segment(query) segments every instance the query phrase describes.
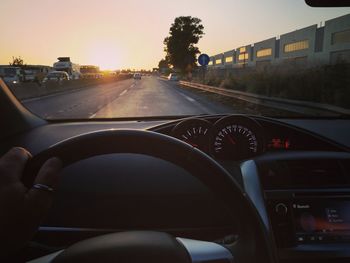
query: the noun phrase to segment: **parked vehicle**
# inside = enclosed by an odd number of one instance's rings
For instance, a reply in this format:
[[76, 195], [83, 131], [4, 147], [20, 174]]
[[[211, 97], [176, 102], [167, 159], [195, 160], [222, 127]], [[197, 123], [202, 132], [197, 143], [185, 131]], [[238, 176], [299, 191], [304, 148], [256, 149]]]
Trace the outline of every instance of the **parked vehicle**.
[[139, 73], [135, 73], [133, 76], [134, 79], [141, 79], [142, 77], [143, 76]]
[[55, 71], [63, 71], [67, 73], [68, 74], [70, 79], [79, 79], [81, 78], [80, 65], [76, 64], [71, 62], [70, 57], [60, 57], [59, 56], [58, 61], [53, 64], [53, 67]]
[[23, 79], [24, 82], [34, 82], [41, 83], [44, 78], [52, 69], [53, 68], [48, 66], [42, 65], [26, 65], [22, 67]]
[[173, 81], [178, 81], [179, 79], [178, 75], [175, 73], [171, 73], [170, 75], [169, 73], [168, 80]]
[[22, 71], [20, 67], [8, 66], [4, 67], [1, 67], [0, 70], [0, 75], [3, 79], [5, 83], [10, 84], [17, 84], [23, 81], [23, 75]]
[[43, 80], [44, 83], [50, 81], [59, 81], [68, 80], [70, 79], [68, 73], [64, 71], [53, 71], [49, 73]]

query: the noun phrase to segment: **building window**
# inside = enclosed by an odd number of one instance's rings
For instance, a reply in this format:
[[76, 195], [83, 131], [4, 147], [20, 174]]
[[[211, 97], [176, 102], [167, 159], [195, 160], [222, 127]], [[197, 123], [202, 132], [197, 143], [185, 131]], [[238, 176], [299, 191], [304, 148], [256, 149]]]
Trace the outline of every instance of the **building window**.
[[271, 56], [272, 54], [272, 48], [265, 48], [267, 49], [262, 49], [257, 51], [256, 54], [256, 55], [258, 58], [262, 57]]
[[216, 59], [215, 64], [217, 65], [222, 63], [222, 59]]
[[231, 55], [230, 57], [226, 57], [225, 60], [226, 63], [230, 63], [233, 62], [233, 58]]
[[350, 29], [345, 31], [333, 33], [332, 36], [332, 45], [336, 44], [345, 43], [349, 43], [350, 41]]
[[239, 61], [243, 60], [247, 60], [249, 58], [249, 54], [247, 53], [243, 53], [245, 54], [241, 54], [238, 56], [238, 60], [241, 60]]
[[285, 53], [294, 52], [300, 50], [308, 49], [309, 47], [309, 40], [302, 40], [304, 41], [293, 42], [295, 43], [285, 44], [284, 47], [284, 51]]
[[211, 61], [213, 60], [209, 61], [208, 65], [211, 66], [213, 65], [213, 61]]
[[245, 53], [246, 51], [246, 47], [242, 47], [240, 48], [239, 49], [240, 54], [241, 53]]

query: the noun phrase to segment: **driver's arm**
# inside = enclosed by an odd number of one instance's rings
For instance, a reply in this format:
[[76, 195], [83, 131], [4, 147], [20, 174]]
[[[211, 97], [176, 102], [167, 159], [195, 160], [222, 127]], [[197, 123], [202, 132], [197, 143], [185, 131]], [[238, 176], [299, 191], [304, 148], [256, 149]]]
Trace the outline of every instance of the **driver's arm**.
[[21, 179], [27, 161], [32, 157], [30, 153], [24, 149], [16, 147], [12, 149], [0, 158], [0, 251], [0, 257], [11, 255], [26, 245], [31, 239], [37, 231], [38, 227], [51, 205], [53, 190], [57, 184], [60, 170], [62, 165], [60, 160], [56, 158], [52, 158], [46, 161], [40, 170], [36, 177], [33, 187], [29, 189], [24, 186]]

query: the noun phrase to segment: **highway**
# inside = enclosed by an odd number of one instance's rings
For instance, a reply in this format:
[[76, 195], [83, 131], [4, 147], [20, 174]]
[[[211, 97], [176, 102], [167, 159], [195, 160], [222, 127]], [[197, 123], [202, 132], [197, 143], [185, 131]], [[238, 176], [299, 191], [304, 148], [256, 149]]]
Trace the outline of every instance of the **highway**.
[[201, 95], [179, 87], [176, 82], [172, 82], [155, 77], [144, 77], [140, 80], [130, 79], [81, 89], [77, 90], [64, 92], [43, 97], [26, 100], [22, 102], [30, 111], [46, 119], [76, 119], [99, 118], [149, 117], [156, 116], [190, 115], [209, 114], [216, 114], [232, 112], [232, 108], [228, 108]]

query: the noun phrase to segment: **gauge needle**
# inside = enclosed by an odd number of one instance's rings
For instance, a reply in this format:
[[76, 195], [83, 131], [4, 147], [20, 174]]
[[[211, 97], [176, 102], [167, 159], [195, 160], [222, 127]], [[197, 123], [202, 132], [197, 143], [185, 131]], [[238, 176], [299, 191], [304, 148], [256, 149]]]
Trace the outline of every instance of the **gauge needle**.
[[194, 147], [199, 148], [197, 144], [192, 143], [188, 143]]
[[230, 142], [234, 145], [236, 145], [236, 141], [230, 136], [229, 135], [227, 136]]

